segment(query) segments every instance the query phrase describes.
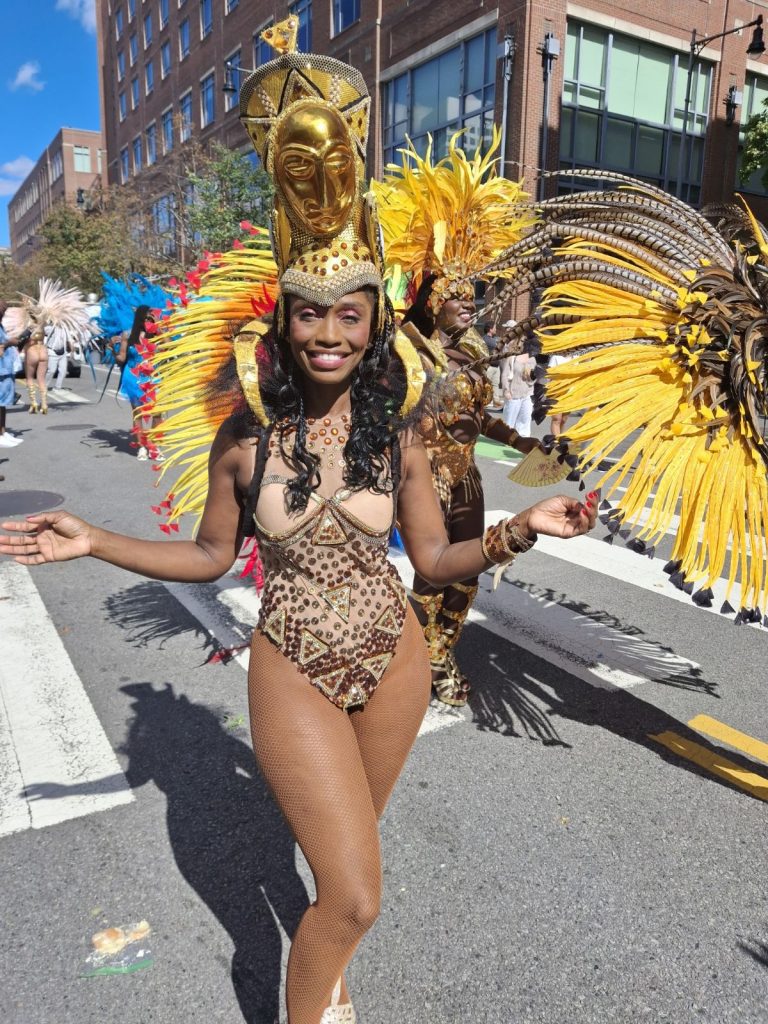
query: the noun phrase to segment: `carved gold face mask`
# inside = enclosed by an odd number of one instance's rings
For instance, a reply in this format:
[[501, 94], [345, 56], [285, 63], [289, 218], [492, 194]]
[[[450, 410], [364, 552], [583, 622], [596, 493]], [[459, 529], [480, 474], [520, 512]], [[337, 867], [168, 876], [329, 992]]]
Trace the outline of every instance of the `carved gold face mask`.
[[275, 178], [297, 223], [314, 236], [328, 236], [338, 234], [347, 222], [351, 213], [356, 192], [355, 162], [346, 127], [340, 115], [328, 106], [310, 102], [298, 104], [280, 123], [276, 139]]

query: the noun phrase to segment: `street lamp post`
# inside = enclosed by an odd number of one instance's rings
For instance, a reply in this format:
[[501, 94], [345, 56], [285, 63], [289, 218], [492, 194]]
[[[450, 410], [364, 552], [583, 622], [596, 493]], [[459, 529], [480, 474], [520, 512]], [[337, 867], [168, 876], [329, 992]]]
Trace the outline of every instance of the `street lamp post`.
[[723, 32], [698, 39], [696, 28], [692, 30], [687, 74], [683, 123], [679, 151], [676, 196], [681, 199], [683, 195], [683, 178], [688, 174], [690, 166], [690, 155], [688, 143], [688, 120], [690, 112], [693, 72], [699, 55], [706, 45], [713, 41], [741, 31], [745, 28], [753, 27], [752, 37], [746, 53], [751, 56], [760, 56], [765, 50], [762, 25], [764, 16], [759, 15], [752, 21]]

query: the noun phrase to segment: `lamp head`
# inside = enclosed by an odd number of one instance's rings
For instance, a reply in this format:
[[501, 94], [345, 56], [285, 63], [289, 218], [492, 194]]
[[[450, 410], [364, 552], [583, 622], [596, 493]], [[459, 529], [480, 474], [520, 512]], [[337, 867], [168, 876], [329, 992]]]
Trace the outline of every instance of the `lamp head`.
[[756, 21], [757, 22], [753, 31], [752, 38], [746, 52], [751, 56], [761, 56], [765, 51], [765, 45], [763, 36], [762, 19], [762, 15], [759, 15]]

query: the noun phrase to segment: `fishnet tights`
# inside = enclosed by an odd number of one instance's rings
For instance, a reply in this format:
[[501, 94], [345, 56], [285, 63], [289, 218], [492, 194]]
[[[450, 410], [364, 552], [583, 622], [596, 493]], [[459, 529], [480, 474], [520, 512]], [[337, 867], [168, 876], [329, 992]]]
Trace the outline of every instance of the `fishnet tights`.
[[[317, 689], [259, 632], [254, 633], [249, 674], [249, 701], [254, 753], [263, 774], [312, 871], [317, 889], [317, 901], [307, 909], [295, 934], [289, 956], [286, 989], [289, 1024], [319, 1024], [324, 1009], [329, 1006], [334, 985], [342, 975], [358, 944], [379, 915], [382, 879], [378, 823], [421, 724], [429, 700], [430, 672], [423, 636], [410, 610], [395, 656], [367, 705], [348, 714], [336, 707]], [[350, 1002], [343, 983], [340, 1003]]]

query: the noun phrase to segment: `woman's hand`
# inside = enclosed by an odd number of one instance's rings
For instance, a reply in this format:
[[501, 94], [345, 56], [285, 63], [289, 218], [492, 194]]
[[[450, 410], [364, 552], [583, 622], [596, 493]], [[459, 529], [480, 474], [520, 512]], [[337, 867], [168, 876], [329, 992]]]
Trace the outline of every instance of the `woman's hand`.
[[90, 555], [92, 551], [92, 525], [63, 510], [30, 516], [23, 521], [2, 522], [2, 529], [11, 532], [0, 536], [0, 553], [12, 556], [19, 564], [34, 565], [52, 562], [59, 562]]
[[518, 528], [524, 535], [533, 539], [539, 534], [562, 538], [570, 538], [585, 534], [594, 527], [597, 517], [599, 497], [598, 492], [589, 492], [583, 505], [577, 499], [559, 495], [544, 500], [518, 514], [517, 518]]
[[544, 450], [541, 443], [538, 439], [531, 437], [517, 436], [512, 445], [515, 449], [523, 454], [527, 454], [536, 449]]

